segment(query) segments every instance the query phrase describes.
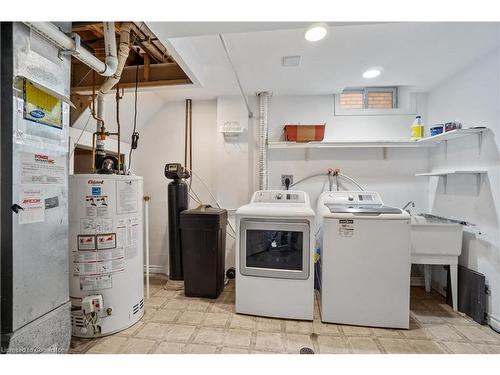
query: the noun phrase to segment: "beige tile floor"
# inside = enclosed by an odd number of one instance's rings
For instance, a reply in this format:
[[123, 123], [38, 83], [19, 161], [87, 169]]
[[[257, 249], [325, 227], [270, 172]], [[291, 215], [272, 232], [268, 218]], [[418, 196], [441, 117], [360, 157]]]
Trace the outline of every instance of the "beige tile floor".
[[395, 330], [328, 324], [323, 324], [319, 317], [319, 305], [316, 297], [315, 318], [313, 322], [273, 319], [234, 314], [234, 281], [230, 282], [217, 300], [188, 298], [184, 296], [181, 282], [168, 281], [164, 276], [156, 275], [152, 281], [150, 298], [145, 302], [145, 314], [142, 320], [125, 331], [98, 339], [72, 339], [70, 353], [213, 353], [298, 353], [301, 347], [311, 347], [315, 353], [479, 353], [500, 353], [500, 335], [485, 326], [481, 326], [462, 314], [454, 312], [437, 293], [427, 293], [421, 288], [411, 288], [411, 326], [409, 330]]

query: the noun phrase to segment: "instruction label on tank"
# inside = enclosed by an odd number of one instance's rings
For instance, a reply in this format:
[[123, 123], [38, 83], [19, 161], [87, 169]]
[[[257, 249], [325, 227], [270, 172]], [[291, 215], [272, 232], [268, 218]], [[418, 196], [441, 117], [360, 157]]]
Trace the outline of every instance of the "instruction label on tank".
[[64, 156], [54, 156], [43, 153], [38, 153], [20, 152], [20, 160], [21, 174], [20, 176], [21, 184], [47, 184], [64, 185], [66, 177], [66, 160]]
[[107, 249], [112, 249], [116, 248], [116, 234], [114, 233], [108, 233], [106, 234], [102, 234], [96, 235], [96, 239], [97, 247], [98, 250]]
[[97, 253], [97, 261], [107, 261], [119, 259], [123, 259], [124, 257], [124, 250], [125, 249], [121, 248], [120, 249], [104, 250], [99, 250]]
[[97, 267], [95, 262], [87, 263], [83, 263], [79, 262], [81, 263], [73, 263], [73, 274], [77, 276], [80, 275], [96, 275], [97, 271]]
[[339, 219], [339, 235], [342, 237], [352, 237], [354, 234], [354, 220], [350, 219]]
[[78, 250], [95, 250], [96, 248], [96, 240], [95, 235], [78, 235]]
[[83, 234], [104, 233], [108, 233], [113, 232], [113, 218], [80, 218], [80, 233]]
[[80, 277], [80, 291], [90, 291], [106, 289], [112, 288], [112, 275], [105, 275], [103, 276]]
[[89, 195], [85, 197], [86, 216], [91, 217], [103, 217], [108, 216], [108, 196], [104, 195]]
[[137, 212], [138, 208], [138, 180], [116, 180], [117, 202], [117, 214], [122, 214], [133, 213]]

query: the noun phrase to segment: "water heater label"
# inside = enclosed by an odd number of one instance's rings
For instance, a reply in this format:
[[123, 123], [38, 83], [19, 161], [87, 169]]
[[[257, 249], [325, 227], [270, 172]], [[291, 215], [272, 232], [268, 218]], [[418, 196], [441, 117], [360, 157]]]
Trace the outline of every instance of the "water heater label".
[[116, 180], [117, 202], [117, 214], [122, 214], [133, 213], [137, 212], [138, 208], [138, 192], [137, 181], [133, 180]]
[[80, 291], [93, 291], [112, 288], [112, 279], [111, 275], [103, 275], [105, 276], [80, 277]]
[[99, 250], [106, 249], [112, 249], [116, 248], [116, 234], [114, 233], [109, 233], [107, 234], [100, 234], [96, 236], [97, 245], [97, 249]]
[[92, 195], [92, 196], [96, 196], [97, 194], [97, 196], [101, 195], [102, 189], [101, 187], [94, 186], [93, 185], [91, 189]]
[[78, 235], [78, 250], [95, 250], [96, 248], [96, 240], [95, 235]]
[[[86, 209], [86, 217], [103, 217], [108, 216], [108, 204], [109, 200], [107, 195], [91, 195], [85, 197]], [[91, 191], [93, 192], [94, 187]]]

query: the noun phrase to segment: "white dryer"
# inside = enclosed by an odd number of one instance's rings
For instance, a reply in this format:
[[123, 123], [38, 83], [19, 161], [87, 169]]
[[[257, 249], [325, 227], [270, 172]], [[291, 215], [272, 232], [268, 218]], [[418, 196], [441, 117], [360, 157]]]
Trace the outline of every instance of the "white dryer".
[[314, 246], [313, 223], [315, 214], [311, 207], [308, 195], [301, 191], [272, 190], [255, 192], [250, 203], [239, 208], [236, 212], [237, 227], [236, 252], [236, 313], [290, 319], [312, 320], [314, 308], [314, 287], [313, 254]]
[[400, 328], [409, 329], [410, 252], [410, 216], [406, 211], [384, 205], [378, 193], [361, 191], [337, 191], [324, 193], [319, 197], [317, 215], [317, 245], [321, 250], [320, 264], [321, 284], [321, 320], [326, 322], [366, 326]]

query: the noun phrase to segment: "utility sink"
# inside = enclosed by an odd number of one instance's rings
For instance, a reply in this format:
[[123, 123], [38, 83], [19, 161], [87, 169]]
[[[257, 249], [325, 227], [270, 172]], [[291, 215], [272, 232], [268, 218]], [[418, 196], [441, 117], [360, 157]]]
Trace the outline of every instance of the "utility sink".
[[412, 256], [417, 255], [425, 255], [459, 256], [461, 254], [462, 238], [462, 224], [436, 216], [427, 214], [411, 215], [411, 252]]

